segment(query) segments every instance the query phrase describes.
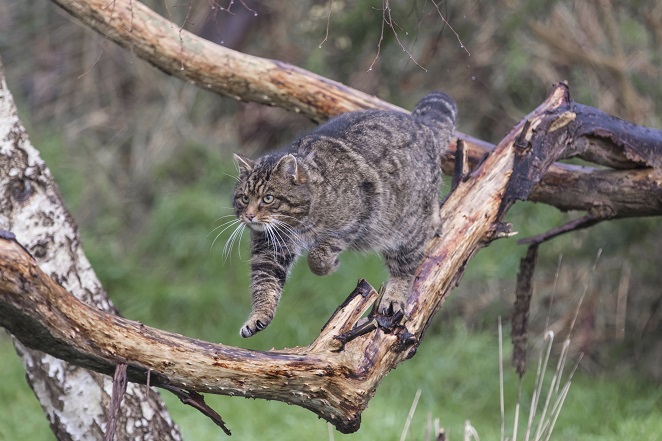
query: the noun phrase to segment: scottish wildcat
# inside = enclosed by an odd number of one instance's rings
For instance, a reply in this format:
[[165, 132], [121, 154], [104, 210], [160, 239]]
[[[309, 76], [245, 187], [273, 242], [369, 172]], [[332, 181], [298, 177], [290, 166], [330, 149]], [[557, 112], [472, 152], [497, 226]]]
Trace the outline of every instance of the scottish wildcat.
[[335, 118], [292, 143], [286, 150], [253, 160], [235, 154], [239, 176], [234, 195], [233, 205], [237, 216], [251, 231], [252, 312], [240, 331], [242, 337], [249, 337], [262, 330], [271, 322], [289, 271], [298, 256], [307, 250], [309, 267], [315, 274], [324, 275], [337, 269], [339, 253], [347, 249], [379, 251], [391, 273], [378, 309], [382, 314], [402, 310], [411, 287], [415, 270], [422, 260], [426, 242], [440, 227], [438, 193], [441, 180], [440, 161], [454, 131], [457, 110], [454, 101], [444, 93], [430, 93], [418, 103], [411, 115], [399, 112], [372, 110], [348, 113]]

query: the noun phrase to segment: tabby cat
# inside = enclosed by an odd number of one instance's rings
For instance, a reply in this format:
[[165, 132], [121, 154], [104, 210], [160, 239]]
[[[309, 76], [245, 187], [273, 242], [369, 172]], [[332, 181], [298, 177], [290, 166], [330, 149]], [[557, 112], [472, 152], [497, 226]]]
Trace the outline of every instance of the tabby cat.
[[371, 110], [348, 113], [335, 118], [292, 143], [287, 149], [252, 160], [240, 155], [234, 157], [239, 173], [233, 204], [237, 216], [251, 231], [252, 311], [240, 331], [241, 336], [249, 337], [262, 330], [271, 322], [290, 268], [301, 254], [308, 250], [308, 265], [315, 274], [326, 275], [338, 268], [338, 254], [346, 249], [379, 251], [391, 273], [377, 311], [387, 313], [403, 310], [417, 267], [422, 260], [426, 243], [440, 228], [438, 193], [441, 181], [440, 160], [454, 132], [457, 108], [454, 102], [447, 94], [436, 92], [426, 96], [417, 104], [411, 115], [402, 112]]

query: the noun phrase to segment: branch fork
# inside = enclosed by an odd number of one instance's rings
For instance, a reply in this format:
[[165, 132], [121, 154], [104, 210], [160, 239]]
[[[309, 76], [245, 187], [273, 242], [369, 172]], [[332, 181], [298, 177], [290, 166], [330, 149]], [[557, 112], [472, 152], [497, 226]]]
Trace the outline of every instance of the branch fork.
[[[26, 345], [102, 373], [112, 374], [117, 364], [126, 363], [129, 381], [185, 391], [188, 401], [198, 392], [278, 400], [307, 408], [334, 425], [340, 432], [354, 432], [359, 428], [361, 414], [386, 374], [415, 353], [432, 318], [461, 277], [466, 263], [484, 244], [499, 235], [508, 235], [501, 218], [515, 199], [527, 198], [526, 193], [554, 160], [561, 147], [546, 148], [566, 139], [559, 130], [549, 133], [558, 109], [568, 104], [567, 86], [561, 84], [555, 87], [547, 100], [526, 119], [532, 123], [518, 125], [470, 175], [460, 180], [441, 208], [445, 234], [430, 241], [426, 258], [419, 268], [406, 307], [406, 317], [385, 317], [372, 314], [356, 326], [380, 294], [363, 280], [331, 317], [315, 340], [307, 347], [259, 352], [206, 342], [159, 330], [97, 309], [80, 302], [41, 271], [35, 261], [13, 239], [0, 239], [0, 323]], [[523, 132], [533, 147], [530, 152], [518, 155], [516, 145]], [[534, 156], [537, 166], [532, 176], [526, 165]]]

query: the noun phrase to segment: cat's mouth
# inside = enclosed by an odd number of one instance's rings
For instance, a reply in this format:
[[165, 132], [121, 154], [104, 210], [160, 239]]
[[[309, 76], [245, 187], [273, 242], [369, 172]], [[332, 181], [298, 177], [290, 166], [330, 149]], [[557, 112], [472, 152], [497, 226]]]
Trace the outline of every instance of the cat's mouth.
[[244, 223], [250, 228], [255, 231], [262, 232], [265, 230], [265, 226], [262, 222], [248, 221]]

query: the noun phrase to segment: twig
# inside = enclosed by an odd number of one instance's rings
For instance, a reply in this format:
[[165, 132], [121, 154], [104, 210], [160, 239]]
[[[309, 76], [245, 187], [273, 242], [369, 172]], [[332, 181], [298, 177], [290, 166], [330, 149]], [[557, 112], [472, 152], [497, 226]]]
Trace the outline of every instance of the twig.
[[377, 46], [377, 52], [371, 64], [368, 69], [368, 71], [372, 71], [373, 67], [377, 60], [380, 54], [381, 48], [381, 44], [384, 38], [384, 27], [386, 19], [385, 18], [385, 9], [384, 2], [383, 0], [382, 7], [382, 17], [381, 26], [380, 37]]
[[116, 367], [113, 379], [113, 390], [111, 398], [109, 415], [106, 430], [104, 436], [104, 441], [111, 441], [115, 439], [117, 428], [117, 423], [121, 402], [126, 391], [127, 385], [127, 363], [119, 363]]
[[432, 3], [436, 9], [438, 14], [442, 20], [449, 28], [454, 34], [456, 38], [460, 44], [460, 47], [465, 50], [466, 53], [470, 56], [471, 56], [471, 54], [461, 40], [459, 35], [453, 28], [443, 15], [440, 10], [437, 3], [433, 0], [432, 1]]
[[568, 222], [558, 227], [553, 228], [546, 232], [538, 235], [518, 240], [518, 244], [522, 245], [523, 244], [538, 245], [553, 238], [566, 233], [590, 227], [606, 219], [597, 217], [593, 214], [589, 213], [577, 219]]
[[384, 25], [387, 24], [393, 32], [394, 38], [402, 49], [417, 66], [427, 73], [427, 69], [420, 65], [401, 41], [397, 32], [396, 27], [402, 30], [402, 29], [392, 18], [389, 0], [382, 0], [382, 18], [380, 38], [377, 47], [377, 53], [368, 70], [371, 71], [380, 54], [381, 44], [384, 38]]
[[330, 0], [328, 4], [328, 11], [327, 20], [326, 31], [325, 36], [323, 40], [319, 45], [320, 49], [328, 39], [329, 33], [330, 23], [330, 19], [332, 11], [332, 5], [334, 0]]
[[227, 427], [221, 416], [204, 402], [204, 396], [194, 391], [188, 391], [178, 387], [164, 384], [160, 386], [171, 392], [177, 396], [183, 404], [190, 405], [208, 417], [217, 425], [229, 436], [231, 435], [231, 431]]

